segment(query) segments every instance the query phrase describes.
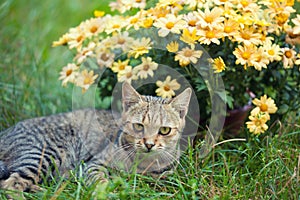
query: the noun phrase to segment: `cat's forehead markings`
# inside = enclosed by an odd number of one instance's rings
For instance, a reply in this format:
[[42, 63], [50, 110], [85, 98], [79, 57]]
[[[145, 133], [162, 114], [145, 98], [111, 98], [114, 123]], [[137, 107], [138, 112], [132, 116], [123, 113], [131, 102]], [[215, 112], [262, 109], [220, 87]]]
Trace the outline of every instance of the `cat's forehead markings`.
[[171, 99], [163, 98], [159, 97], [147, 96], [142, 96], [144, 97], [144, 101], [148, 102], [152, 102], [162, 104], [166, 104], [170, 103]]

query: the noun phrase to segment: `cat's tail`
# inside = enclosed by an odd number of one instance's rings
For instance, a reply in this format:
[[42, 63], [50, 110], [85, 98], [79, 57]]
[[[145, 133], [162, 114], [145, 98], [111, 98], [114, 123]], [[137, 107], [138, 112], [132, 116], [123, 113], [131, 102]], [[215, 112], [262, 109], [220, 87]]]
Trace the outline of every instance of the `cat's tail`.
[[0, 160], [0, 180], [4, 180], [8, 178], [9, 178], [10, 174], [10, 173], [7, 167], [4, 162]]

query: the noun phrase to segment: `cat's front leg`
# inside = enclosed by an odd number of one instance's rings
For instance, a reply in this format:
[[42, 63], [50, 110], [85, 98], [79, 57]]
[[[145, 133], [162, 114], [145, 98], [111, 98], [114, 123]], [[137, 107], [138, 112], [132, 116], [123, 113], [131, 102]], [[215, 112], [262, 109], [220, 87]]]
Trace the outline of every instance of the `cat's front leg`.
[[93, 183], [99, 182], [102, 183], [108, 182], [108, 178], [109, 174], [107, 169], [104, 165], [100, 163], [95, 160], [92, 160], [84, 164], [84, 174], [86, 178], [86, 183], [89, 185]]

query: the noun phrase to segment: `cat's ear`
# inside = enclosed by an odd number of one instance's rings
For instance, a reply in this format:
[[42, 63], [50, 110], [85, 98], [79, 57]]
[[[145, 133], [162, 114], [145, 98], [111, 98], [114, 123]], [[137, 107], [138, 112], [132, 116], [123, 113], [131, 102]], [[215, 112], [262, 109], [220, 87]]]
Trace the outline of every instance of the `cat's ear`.
[[189, 105], [192, 92], [191, 88], [187, 88], [181, 93], [177, 96], [171, 100], [170, 105], [180, 114], [180, 118], [182, 118], [183, 119], [186, 115], [187, 114]]
[[123, 111], [127, 112], [129, 108], [133, 105], [141, 101], [142, 101], [142, 97], [128, 82], [124, 82], [122, 86], [122, 97]]

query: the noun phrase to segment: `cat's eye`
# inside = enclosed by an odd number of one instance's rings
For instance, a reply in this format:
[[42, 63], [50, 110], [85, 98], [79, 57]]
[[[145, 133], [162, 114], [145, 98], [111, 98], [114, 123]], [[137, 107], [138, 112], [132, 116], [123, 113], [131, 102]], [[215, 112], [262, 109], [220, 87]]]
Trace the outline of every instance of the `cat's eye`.
[[135, 132], [141, 132], [145, 129], [144, 128], [143, 124], [137, 123], [133, 123], [133, 128]]
[[159, 130], [159, 134], [163, 135], [167, 135], [171, 132], [171, 128], [169, 127], [161, 127]]

